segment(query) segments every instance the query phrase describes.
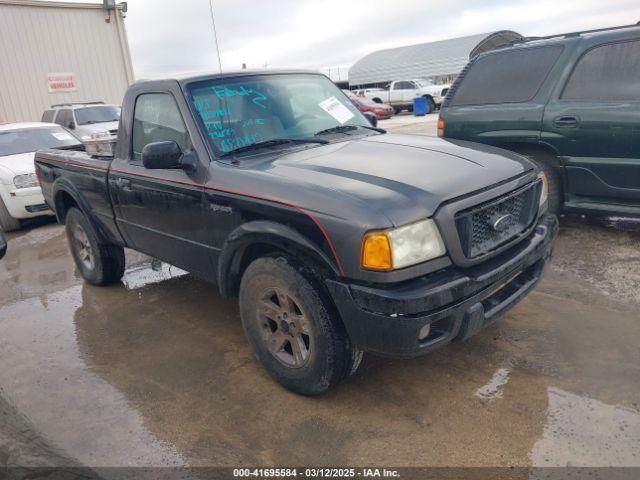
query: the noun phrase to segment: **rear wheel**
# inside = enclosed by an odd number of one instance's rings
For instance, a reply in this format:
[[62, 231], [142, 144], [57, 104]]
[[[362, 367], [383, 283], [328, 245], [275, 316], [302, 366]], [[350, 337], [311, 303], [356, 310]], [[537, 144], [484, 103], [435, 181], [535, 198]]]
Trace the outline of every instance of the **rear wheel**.
[[3, 200], [0, 197], [0, 226], [3, 231], [7, 232], [17, 230], [19, 229], [21, 225], [19, 220], [12, 217], [9, 212]]
[[402, 110], [402, 108], [397, 106], [395, 106], [393, 107], [394, 111], [394, 114], [399, 114]]
[[317, 395], [336, 385], [347, 376], [355, 372], [362, 357], [362, 351], [352, 345], [340, 320], [322, 290], [316, 287], [314, 280], [294, 269], [286, 258], [265, 257], [255, 260], [246, 270], [241, 280], [239, 300], [243, 328], [254, 351], [270, 375], [286, 388], [303, 395]]
[[77, 208], [73, 207], [66, 214], [65, 227], [70, 249], [76, 265], [82, 276], [88, 282], [95, 285], [106, 285], [119, 281], [124, 272], [125, 264], [124, 249], [119, 246], [98, 241], [98, 234], [84, 214]]
[[427, 101], [427, 114], [433, 113], [436, 109], [436, 105], [432, 97], [425, 97]]

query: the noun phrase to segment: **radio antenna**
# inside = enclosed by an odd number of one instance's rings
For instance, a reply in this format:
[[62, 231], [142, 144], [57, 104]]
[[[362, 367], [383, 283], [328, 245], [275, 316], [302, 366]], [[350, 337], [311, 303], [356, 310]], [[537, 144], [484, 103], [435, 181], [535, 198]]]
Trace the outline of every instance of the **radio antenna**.
[[221, 59], [220, 54], [219, 44], [217, 34], [214, 17], [213, 0], [209, 0], [209, 4], [210, 14], [213, 31], [217, 56], [220, 73], [222, 73]]

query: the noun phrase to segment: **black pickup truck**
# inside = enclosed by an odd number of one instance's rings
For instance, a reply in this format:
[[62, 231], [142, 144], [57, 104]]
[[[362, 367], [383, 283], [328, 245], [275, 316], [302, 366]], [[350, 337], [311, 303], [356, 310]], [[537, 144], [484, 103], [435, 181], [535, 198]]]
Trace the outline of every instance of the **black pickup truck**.
[[389, 134], [373, 126], [326, 76], [307, 72], [247, 72], [135, 83], [126, 93], [113, 157], [96, 157], [82, 151], [51, 149], [36, 153], [36, 168], [45, 199], [66, 227], [70, 248], [79, 270], [88, 283], [103, 285], [118, 281], [126, 268], [123, 247], [135, 249], [216, 283], [223, 297], [239, 296], [241, 320], [249, 342], [270, 374], [290, 390], [309, 395], [321, 393], [355, 371], [365, 351], [403, 357], [420, 355], [456, 339], [467, 339], [523, 297], [534, 286], [550, 256], [557, 225], [556, 217], [547, 213], [546, 180], [525, 157], [489, 146], [425, 136]]

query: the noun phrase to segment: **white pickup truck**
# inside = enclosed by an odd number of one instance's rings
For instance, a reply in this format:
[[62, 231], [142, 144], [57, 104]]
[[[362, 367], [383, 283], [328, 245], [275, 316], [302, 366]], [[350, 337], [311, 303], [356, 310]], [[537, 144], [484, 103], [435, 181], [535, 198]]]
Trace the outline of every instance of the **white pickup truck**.
[[430, 80], [422, 79], [412, 79], [410, 80], [398, 80], [391, 82], [387, 89], [372, 89], [364, 90], [362, 94], [364, 97], [379, 103], [385, 103], [393, 106], [396, 114], [405, 109], [411, 111], [413, 108], [413, 99], [419, 97], [425, 97], [428, 101], [428, 113], [432, 113], [442, 102], [450, 86], [448, 85], [435, 85]]

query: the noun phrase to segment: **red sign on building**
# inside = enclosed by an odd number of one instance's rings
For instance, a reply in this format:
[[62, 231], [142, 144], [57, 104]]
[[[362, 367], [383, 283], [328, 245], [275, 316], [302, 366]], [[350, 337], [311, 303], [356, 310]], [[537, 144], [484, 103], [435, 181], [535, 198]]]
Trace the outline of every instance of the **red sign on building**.
[[47, 76], [48, 89], [49, 93], [64, 92], [71, 92], [77, 90], [77, 86], [75, 77], [75, 73], [48, 73]]

